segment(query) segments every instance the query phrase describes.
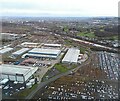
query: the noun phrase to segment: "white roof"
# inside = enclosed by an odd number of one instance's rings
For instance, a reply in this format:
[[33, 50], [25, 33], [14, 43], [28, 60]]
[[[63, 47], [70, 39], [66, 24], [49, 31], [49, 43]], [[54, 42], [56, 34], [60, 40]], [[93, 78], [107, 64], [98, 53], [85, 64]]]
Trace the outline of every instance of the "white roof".
[[80, 50], [75, 48], [70, 48], [67, 52], [62, 61], [63, 62], [77, 63], [78, 58], [79, 56]]
[[20, 45], [31, 45], [32, 44], [33, 45], [37, 45], [38, 43], [29, 42], [25, 42]]
[[0, 84], [4, 84], [8, 82], [10, 80], [6, 79], [2, 79], [4, 80], [0, 81]]
[[47, 49], [39, 48], [35, 48], [33, 49], [27, 53], [32, 53], [45, 54], [59, 54], [60, 52], [60, 50], [56, 49]]
[[25, 75], [29, 72], [31, 71], [33, 75], [33, 73], [39, 68], [37, 67], [32, 68], [34, 67], [23, 66], [13, 65], [2, 64], [1, 66], [0, 64], [0, 68], [2, 68], [2, 72], [1, 70], [0, 73], [5, 74], [13, 74], [11, 75], [21, 74]]
[[30, 49], [28, 48], [23, 48], [11, 54], [14, 55], [20, 55], [28, 51]]
[[3, 54], [12, 50], [14, 49], [12, 48], [5, 48], [1, 50], [0, 49], [0, 54]]
[[50, 46], [57, 47], [61, 47], [61, 44], [44, 44], [44, 46]]
[[17, 36], [17, 34], [11, 33], [0, 33], [2, 35], [10, 35]]

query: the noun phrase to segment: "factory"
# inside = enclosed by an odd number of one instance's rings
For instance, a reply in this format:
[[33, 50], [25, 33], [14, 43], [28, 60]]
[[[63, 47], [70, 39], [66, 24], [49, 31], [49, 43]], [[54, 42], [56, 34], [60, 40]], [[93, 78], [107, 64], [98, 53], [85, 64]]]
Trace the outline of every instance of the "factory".
[[37, 43], [29, 42], [25, 42], [21, 44], [22, 47], [35, 48], [39, 46], [41, 44]]
[[28, 48], [23, 48], [13, 53], [12, 54], [13, 57], [16, 57], [21, 55], [25, 53], [31, 49]]
[[18, 35], [20, 34], [10, 33], [0, 33], [0, 40], [9, 40], [7, 41], [11, 40], [15, 40], [19, 38], [27, 36], [25, 35], [27, 34], [22, 34]]
[[1, 66], [0, 64], [0, 69], [1, 67], [2, 71], [0, 71], [1, 76], [0, 79], [4, 79], [2, 80], [7, 79], [8, 79], [12, 81], [22, 82], [21, 83], [28, 81], [26, 80], [30, 80], [29, 79], [38, 69], [38, 67], [33, 67], [35, 68], [31, 67], [21, 66], [16, 65], [12, 65], [2, 64]]
[[8, 48], [1, 49], [0, 52], [1, 55], [12, 51], [13, 49], [14, 48], [6, 47]]
[[45, 58], [56, 58], [60, 55], [61, 51], [62, 50], [54, 49], [47, 49], [39, 48], [35, 48], [33, 49], [26, 54], [25, 54], [21, 57], [24, 58], [28, 56], [28, 57], [32, 57]]
[[78, 61], [79, 56], [80, 52], [80, 50], [76, 48], [70, 48], [67, 52], [62, 60], [62, 63], [77, 63]]
[[0, 39], [5, 40], [14, 40], [18, 38], [19, 38], [17, 34], [7, 33], [0, 33], [2, 38], [0, 38]]
[[43, 44], [44, 47], [48, 47], [55, 48], [61, 48], [62, 45], [60, 44]]

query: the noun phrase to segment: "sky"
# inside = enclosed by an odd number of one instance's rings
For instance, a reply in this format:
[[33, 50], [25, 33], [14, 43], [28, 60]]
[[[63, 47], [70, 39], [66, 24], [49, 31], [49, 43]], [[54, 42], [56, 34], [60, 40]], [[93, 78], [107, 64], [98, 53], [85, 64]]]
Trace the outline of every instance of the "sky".
[[38, 17], [50, 16], [57, 17], [55, 16], [62, 17], [83, 17], [100, 16], [118, 16], [118, 4], [119, 0], [0, 0], [0, 8], [1, 16], [31, 16], [35, 17], [40, 16]]

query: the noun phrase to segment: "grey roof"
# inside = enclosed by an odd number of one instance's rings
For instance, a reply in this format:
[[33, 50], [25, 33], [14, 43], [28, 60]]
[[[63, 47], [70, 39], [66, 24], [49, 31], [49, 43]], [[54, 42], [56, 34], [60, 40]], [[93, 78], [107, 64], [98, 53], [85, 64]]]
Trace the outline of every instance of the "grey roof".
[[30, 49], [28, 48], [23, 48], [11, 54], [14, 55], [20, 55], [28, 51]]
[[14, 49], [12, 48], [5, 48], [1, 50], [0, 49], [0, 54], [3, 54], [8, 52]]
[[63, 62], [77, 63], [78, 58], [79, 56], [80, 50], [75, 48], [70, 48], [67, 52], [62, 61]]

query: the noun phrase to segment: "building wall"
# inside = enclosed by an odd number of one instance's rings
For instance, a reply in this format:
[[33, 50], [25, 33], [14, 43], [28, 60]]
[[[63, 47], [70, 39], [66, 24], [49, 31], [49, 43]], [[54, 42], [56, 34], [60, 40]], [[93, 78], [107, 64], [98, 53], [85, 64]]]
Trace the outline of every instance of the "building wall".
[[23, 76], [12, 75], [2, 74], [2, 78], [1, 76], [2, 79], [6, 79], [6, 78], [12, 81], [15, 81], [24, 82]]

